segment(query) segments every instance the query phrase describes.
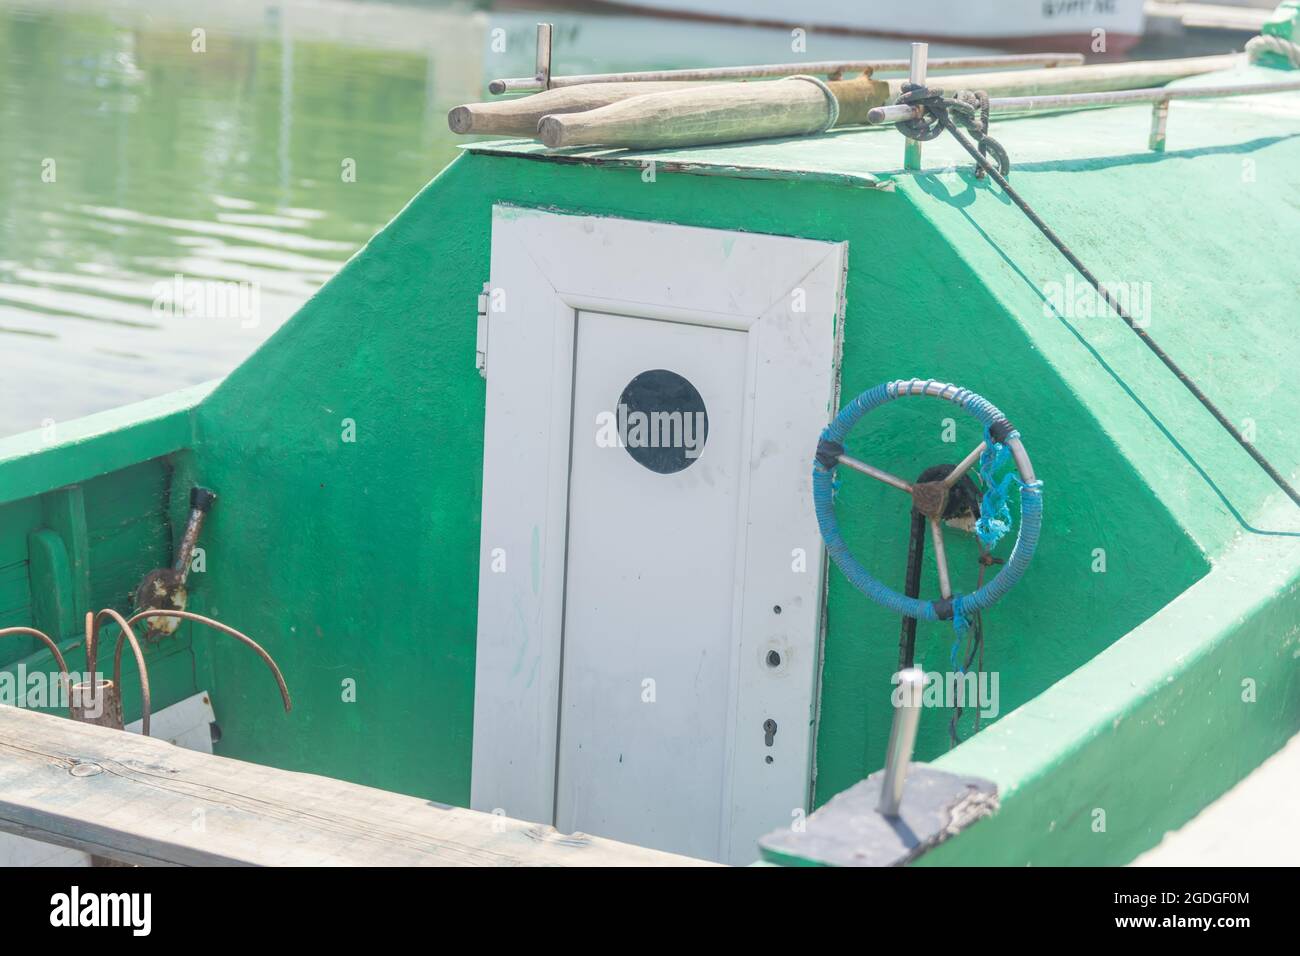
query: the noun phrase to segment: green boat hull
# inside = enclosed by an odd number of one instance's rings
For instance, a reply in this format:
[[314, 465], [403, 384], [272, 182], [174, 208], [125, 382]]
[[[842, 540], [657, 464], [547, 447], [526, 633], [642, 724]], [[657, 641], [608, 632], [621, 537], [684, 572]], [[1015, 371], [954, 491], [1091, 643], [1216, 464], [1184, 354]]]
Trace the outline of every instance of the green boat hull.
[[[1114, 316], [1081, 314], [1062, 294], [1070, 270], [1013, 207], [927, 144], [928, 175], [901, 174], [899, 138], [861, 131], [818, 139], [657, 154], [649, 182], [643, 157], [584, 154], [549, 162], [525, 143], [475, 146], [445, 170], [257, 353], [222, 382], [0, 442], [0, 627], [26, 625], [57, 635], [76, 669], [86, 610], [121, 608], [146, 572], [172, 560], [195, 483], [220, 494], [204, 532], [205, 570], [191, 579], [191, 608], [248, 632], [276, 657], [295, 695], [288, 718], [261, 661], [189, 624], [147, 651], [156, 709], [206, 689], [218, 706], [220, 755], [326, 775], [459, 806], [470, 803], [485, 384], [475, 370], [474, 302], [487, 275], [494, 204], [849, 243], [840, 391], [846, 399], [880, 382], [913, 375], [960, 383], [990, 397], [1015, 420], [1045, 484], [1045, 529], [1032, 569], [1009, 598], [986, 615], [986, 670], [1001, 674], [999, 712], [950, 750], [947, 709], [923, 718], [916, 759], [997, 783], [999, 811], [922, 858], [932, 864], [1125, 864], [1195, 815], [1300, 730], [1300, 513]], [[1006, 124], [1017, 184], [1100, 276], [1150, 289], [1152, 333], [1289, 474], [1299, 465], [1298, 342], [1285, 331], [1294, 291], [1263, 247], [1300, 247], [1300, 217], [1279, 198], [1300, 186], [1300, 141], [1241, 108], [1226, 114], [1176, 116], [1164, 155], [1137, 154], [1145, 111], [1124, 109]], [[810, 810], [883, 765], [900, 623], [831, 569], [825, 613]], [[889, 489], [845, 480], [835, 503], [847, 541], [886, 574], [902, 575], [909, 515], [884, 505]], [[907, 407], [872, 432], [878, 463], [930, 463], [940, 428], [930, 410]], [[948, 623], [919, 625], [918, 666], [945, 670], [954, 636]], [[52, 661], [34, 642], [10, 638], [0, 649], [6, 668], [48, 669]], [[973, 570], [978, 556], [972, 539], [949, 544], [951, 566]], [[955, 449], [980, 440], [975, 424], [959, 421]], [[138, 689], [125, 677], [127, 721], [138, 716]], [[931, 568], [920, 591], [938, 593]]]

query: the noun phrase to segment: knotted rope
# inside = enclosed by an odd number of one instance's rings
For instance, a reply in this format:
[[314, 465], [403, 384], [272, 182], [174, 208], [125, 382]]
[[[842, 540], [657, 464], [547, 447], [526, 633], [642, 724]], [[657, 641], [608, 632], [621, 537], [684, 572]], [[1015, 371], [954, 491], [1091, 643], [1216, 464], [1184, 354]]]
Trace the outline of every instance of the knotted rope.
[[1260, 34], [1250, 39], [1246, 44], [1245, 50], [1251, 63], [1260, 63], [1266, 53], [1272, 53], [1286, 59], [1293, 68], [1300, 68], [1300, 45], [1278, 36], [1266, 34]]
[[[990, 115], [989, 97], [984, 91], [961, 90], [946, 98], [943, 90], [932, 90], [922, 85], [905, 83], [896, 102], [900, 105], [921, 106], [924, 111], [923, 116], [895, 123], [896, 128], [906, 137], [922, 142], [932, 140], [946, 130], [959, 138], [957, 123], [970, 133], [980, 154], [995, 161], [1002, 176], [1009, 176], [1010, 160], [1005, 148], [988, 134]], [[977, 165], [976, 177], [982, 179], [986, 174], [983, 164]]]

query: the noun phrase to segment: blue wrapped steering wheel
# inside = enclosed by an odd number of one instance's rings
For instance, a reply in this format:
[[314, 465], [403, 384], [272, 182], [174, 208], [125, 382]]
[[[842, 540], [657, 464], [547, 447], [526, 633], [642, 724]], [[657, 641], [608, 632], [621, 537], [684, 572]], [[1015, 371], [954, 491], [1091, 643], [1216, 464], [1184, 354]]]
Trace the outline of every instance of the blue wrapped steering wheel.
[[[813, 469], [813, 498], [818, 523], [830, 557], [853, 585], [872, 600], [898, 614], [926, 621], [951, 620], [961, 630], [970, 616], [999, 602], [1023, 576], [1033, 557], [1042, 524], [1042, 482], [1036, 478], [1018, 432], [994, 405], [968, 389], [931, 380], [910, 379], [888, 382], [864, 392], [844, 407], [821, 434]], [[929, 520], [942, 596], [935, 601], [909, 597], [883, 584], [860, 564], [840, 535], [833, 504], [833, 474], [836, 466], [846, 466], [912, 495], [913, 506]], [[843, 443], [851, 429], [871, 410], [900, 397], [924, 395], [940, 398], [963, 409], [983, 425], [986, 439], [945, 477], [936, 481], [910, 483], [845, 454]], [[989, 546], [1011, 527], [1005, 494], [1013, 480], [1021, 493], [1020, 523], [1012, 553], [998, 574], [972, 594], [953, 596], [951, 590], [940, 526], [949, 491], [978, 461], [985, 486], [976, 533]], [[1000, 480], [995, 476], [996, 469], [1010, 457], [1016, 469]]]

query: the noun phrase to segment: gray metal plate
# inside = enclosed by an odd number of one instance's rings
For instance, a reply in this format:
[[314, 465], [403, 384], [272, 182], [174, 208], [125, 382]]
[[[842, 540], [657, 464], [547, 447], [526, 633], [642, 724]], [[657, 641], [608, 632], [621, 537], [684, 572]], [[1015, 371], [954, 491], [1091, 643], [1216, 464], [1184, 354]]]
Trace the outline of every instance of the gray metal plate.
[[760, 849], [766, 861], [795, 865], [862, 866], [894, 866], [906, 864], [997, 809], [998, 801], [996, 784], [981, 778], [952, 774], [915, 762], [910, 767], [898, 819], [885, 818], [877, 810], [883, 771], [877, 772], [832, 799], [808, 817], [802, 833], [793, 829], [776, 831], [760, 839]]

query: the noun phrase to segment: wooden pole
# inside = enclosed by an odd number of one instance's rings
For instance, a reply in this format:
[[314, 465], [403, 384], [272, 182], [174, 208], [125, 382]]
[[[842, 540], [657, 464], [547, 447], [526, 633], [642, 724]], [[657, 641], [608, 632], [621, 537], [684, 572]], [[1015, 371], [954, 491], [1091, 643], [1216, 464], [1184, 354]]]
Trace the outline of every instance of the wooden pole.
[[[561, 148], [596, 145], [646, 149], [676, 147], [813, 134], [825, 129], [832, 115], [824, 90], [813, 82], [799, 77], [767, 82], [701, 85], [631, 97], [583, 112], [545, 113], [539, 120], [537, 134], [548, 147]], [[1175, 79], [1218, 70], [1240, 61], [1237, 55], [953, 76], [942, 79], [943, 90], [981, 89], [993, 96], [1047, 95], [1085, 91], [1112, 91], [1161, 85]], [[868, 110], [894, 101], [904, 81], [863, 78], [827, 82], [838, 103], [837, 127], [866, 124]], [[521, 107], [536, 96], [517, 101]]]
[[[820, 84], [809, 79], [789, 78], [765, 83], [742, 83], [678, 90], [636, 97], [586, 112], [543, 116], [538, 125], [538, 134], [546, 146], [556, 148], [590, 145], [654, 148], [813, 134], [828, 128], [839, 110], [837, 125], [861, 124], [871, 106], [888, 103], [889, 84], [865, 78]], [[828, 89], [837, 103], [831, 104]]]
[[448, 112], [448, 125], [457, 134], [490, 134], [535, 137], [539, 120], [546, 115], [588, 111], [637, 96], [689, 88], [698, 89], [708, 84], [684, 81], [669, 82], [639, 82], [594, 84], [550, 90], [519, 98], [461, 105]]

